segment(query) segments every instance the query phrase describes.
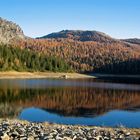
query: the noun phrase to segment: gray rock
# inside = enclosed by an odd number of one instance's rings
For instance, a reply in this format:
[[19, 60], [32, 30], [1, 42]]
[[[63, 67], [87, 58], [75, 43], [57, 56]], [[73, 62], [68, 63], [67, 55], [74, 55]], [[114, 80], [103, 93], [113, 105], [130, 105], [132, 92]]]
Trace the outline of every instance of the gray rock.
[[25, 37], [22, 30], [19, 26], [14, 23], [1, 18], [0, 19], [0, 42], [5, 43], [7, 43], [14, 39], [17, 40], [21, 39], [25, 39]]

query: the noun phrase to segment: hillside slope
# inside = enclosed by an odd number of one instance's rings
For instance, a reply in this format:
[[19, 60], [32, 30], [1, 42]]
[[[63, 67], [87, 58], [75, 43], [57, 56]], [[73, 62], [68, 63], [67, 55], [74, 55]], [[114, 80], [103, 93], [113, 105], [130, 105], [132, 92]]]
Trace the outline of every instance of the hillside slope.
[[136, 38], [133, 38], [129, 39], [123, 39], [122, 41], [134, 44], [136, 44], [140, 45], [140, 39]]
[[138, 74], [140, 70], [140, 47], [139, 40], [119, 40], [115, 39], [104, 33], [96, 31], [91, 31], [71, 30], [65, 30], [58, 32], [54, 33], [38, 38], [38, 40], [31, 41], [30, 39], [27, 44], [28, 48], [32, 49], [36, 51], [41, 51], [49, 55], [53, 55], [51, 54], [57, 55], [65, 59], [70, 63], [73, 68], [79, 72], [86, 72], [84, 71], [93, 72], [107, 73], [128, 74]]
[[[1, 19], [0, 26], [0, 42], [6, 43], [10, 43], [14, 47], [19, 47], [26, 50], [36, 52], [39, 56], [41, 55], [54, 58], [56, 61], [59, 57], [60, 60], [65, 60], [67, 64], [71, 66], [71, 68], [78, 72], [92, 72], [120, 74], [140, 74], [140, 45], [138, 44], [128, 43], [128, 41], [120, 40], [115, 39], [109, 36], [104, 33], [96, 31], [90, 31], [68, 30], [64, 30], [57, 33], [53, 33], [43, 37], [37, 38], [39, 39], [26, 38], [23, 33], [22, 29], [17, 25], [11, 22]], [[7, 60], [9, 63], [8, 55]], [[2, 62], [4, 60], [0, 60]], [[15, 64], [15, 62], [12, 63]], [[56, 67], [57, 69], [57, 64]]]
[[19, 25], [18, 25], [14, 23], [1, 18], [0, 16], [0, 42], [4, 43], [8, 43], [13, 40], [25, 39], [24, 33], [23, 32]]
[[45, 36], [39, 38], [41, 39], [54, 38], [54, 39], [63, 38], [71, 39], [77, 41], [89, 41], [104, 42], [115, 42], [116, 40], [112, 38], [108, 35], [104, 33], [96, 31], [90, 31], [74, 30], [62, 30], [62, 31], [54, 33], [49, 34]]
[[140, 73], [140, 69], [139, 71], [140, 65], [139, 61], [140, 59], [140, 48], [139, 46], [131, 45], [128, 44], [123, 42], [113, 42], [109, 43], [103, 42], [87, 41], [83, 42], [70, 39], [66, 39], [60, 38], [62, 39], [30, 39], [22, 42], [20, 41], [18, 46], [22, 46], [24, 48], [35, 51], [35, 52], [42, 53], [48, 56], [54, 56], [59, 57], [65, 60], [70, 64], [72, 68], [78, 72], [97, 72], [108, 73], [129, 74], [127, 73], [136, 74]]

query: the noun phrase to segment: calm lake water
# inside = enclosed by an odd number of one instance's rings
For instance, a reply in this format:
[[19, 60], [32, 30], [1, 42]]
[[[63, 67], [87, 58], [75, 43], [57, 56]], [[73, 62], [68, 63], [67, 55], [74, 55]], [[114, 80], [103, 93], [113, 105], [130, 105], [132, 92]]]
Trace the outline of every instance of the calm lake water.
[[56, 79], [18, 79], [14, 80], [10, 79], [8, 80], [0, 80], [0, 118], [18, 118], [35, 122], [39, 122], [48, 121], [53, 123], [72, 124], [92, 125], [105, 126], [112, 126], [123, 125], [127, 127], [140, 127], [140, 82], [128, 81], [107, 81], [91, 79], [81, 79], [77, 80], [71, 79], [72, 80]]

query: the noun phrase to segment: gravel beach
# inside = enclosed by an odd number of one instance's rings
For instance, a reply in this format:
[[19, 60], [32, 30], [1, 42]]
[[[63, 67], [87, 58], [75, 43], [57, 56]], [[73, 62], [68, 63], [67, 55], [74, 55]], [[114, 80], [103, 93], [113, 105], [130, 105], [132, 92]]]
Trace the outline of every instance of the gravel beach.
[[86, 126], [77, 126], [67, 125], [51, 124], [46, 122], [44, 123], [31, 123], [26, 121], [16, 120], [10, 120], [6, 119], [4, 120], [0, 120], [0, 136], [1, 140], [139, 140], [140, 138], [140, 129], [130, 129], [122, 127], [118, 128], [112, 128], [98, 127], [90, 126], [92, 127]]

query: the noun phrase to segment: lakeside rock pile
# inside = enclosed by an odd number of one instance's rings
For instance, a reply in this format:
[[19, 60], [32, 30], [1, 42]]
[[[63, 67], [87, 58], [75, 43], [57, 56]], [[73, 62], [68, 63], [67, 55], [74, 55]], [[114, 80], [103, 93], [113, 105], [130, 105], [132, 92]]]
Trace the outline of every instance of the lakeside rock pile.
[[135, 129], [117, 128], [109, 128], [95, 127], [81, 126], [63, 125], [44, 123], [31, 123], [26, 121], [14, 120], [1, 120], [0, 123], [0, 139], [3, 140], [111, 140], [139, 140], [140, 138], [140, 129]]

